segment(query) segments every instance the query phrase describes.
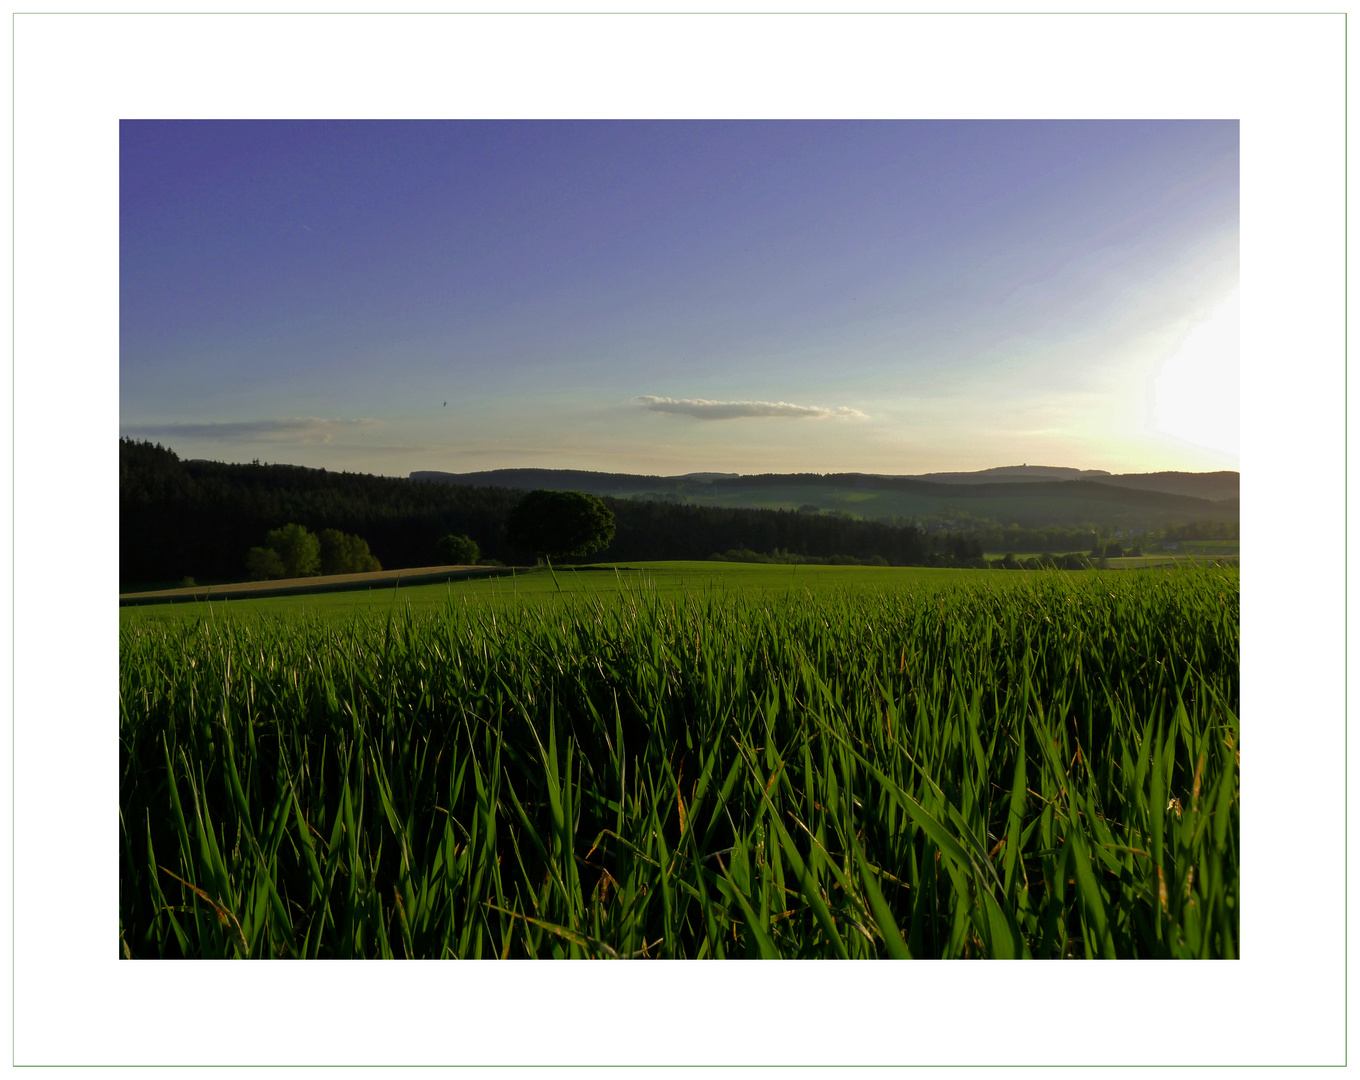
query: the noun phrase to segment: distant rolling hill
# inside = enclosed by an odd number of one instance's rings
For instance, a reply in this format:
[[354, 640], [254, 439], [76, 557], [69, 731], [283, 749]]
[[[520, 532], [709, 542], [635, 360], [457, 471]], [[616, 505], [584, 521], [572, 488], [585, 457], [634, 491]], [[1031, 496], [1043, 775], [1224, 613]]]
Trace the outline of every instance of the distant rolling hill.
[[1220, 471], [1207, 473], [1165, 472], [1115, 475], [1097, 479], [1102, 484], [1204, 498], [1216, 501], [1238, 500], [1240, 496], [1239, 473], [1235, 471]]
[[459, 485], [523, 489], [576, 490], [599, 495], [625, 495], [654, 491], [678, 491], [686, 484], [709, 483], [714, 476], [735, 474], [694, 474], [670, 477], [570, 470], [522, 468], [466, 473], [452, 473], [429, 471], [412, 471], [409, 478], [415, 481], [440, 482]]
[[1048, 481], [1104, 478], [1112, 475], [1104, 470], [1083, 470], [1065, 467], [1035, 466], [1024, 464], [1019, 466], [1005, 466], [970, 472], [947, 472], [920, 474], [914, 477], [941, 483], [971, 483]]
[[1083, 524], [1140, 529], [1160, 527], [1170, 522], [1238, 520], [1238, 472], [1193, 473], [1177, 472], [1114, 475], [1097, 471], [1024, 465], [975, 472], [896, 476], [858, 473], [822, 474], [692, 474], [670, 477], [552, 469], [506, 469], [474, 473], [412, 472], [411, 480], [522, 489], [580, 490], [600, 495], [651, 498], [699, 505], [828, 511], [886, 520], [916, 517], [945, 517], [959, 513], [1024, 527]]
[[1149, 473], [1112, 474], [1101, 470], [1080, 470], [1069, 468], [1021, 465], [996, 468], [968, 473], [942, 473], [924, 474], [914, 478], [949, 484], [1022, 483], [1082, 480], [1108, 485], [1182, 495], [1218, 501], [1239, 498], [1239, 472], [1223, 471], [1200, 473], [1168, 471]]

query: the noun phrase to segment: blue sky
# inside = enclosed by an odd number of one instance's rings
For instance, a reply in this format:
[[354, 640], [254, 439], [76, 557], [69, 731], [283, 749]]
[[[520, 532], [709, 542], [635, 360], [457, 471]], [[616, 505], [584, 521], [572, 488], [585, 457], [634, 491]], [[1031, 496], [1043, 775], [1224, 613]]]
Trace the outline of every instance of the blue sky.
[[921, 472], [1035, 463], [1126, 471], [1237, 468], [1238, 125], [1235, 121], [509, 122], [123, 121], [121, 131], [121, 426], [124, 434], [161, 441], [186, 457], [273, 461], [384, 473], [533, 466], [676, 474], [693, 470]]

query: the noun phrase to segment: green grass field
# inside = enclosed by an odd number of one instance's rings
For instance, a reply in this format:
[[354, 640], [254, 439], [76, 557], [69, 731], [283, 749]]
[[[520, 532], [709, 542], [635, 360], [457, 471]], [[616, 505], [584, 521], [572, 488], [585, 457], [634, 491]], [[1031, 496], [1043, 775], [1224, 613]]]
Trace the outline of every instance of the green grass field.
[[1177, 554], [1195, 556], [1218, 556], [1222, 557], [1237, 556], [1240, 552], [1240, 540], [1206, 540], [1184, 541], [1179, 542], [1175, 550]]
[[1175, 566], [1202, 565], [1211, 565], [1216, 563], [1235, 564], [1238, 559], [1236, 552], [1188, 555], [1178, 554], [1169, 555], [1159, 554], [1110, 558], [1105, 561], [1110, 569], [1141, 569], [1153, 567], [1170, 568]]
[[120, 954], [129, 957], [1234, 957], [1238, 951], [1238, 571], [1206, 568], [1082, 573], [918, 570], [698, 563], [559, 573], [561, 594], [548, 574], [416, 589], [122, 609], [120, 651]]
[[394, 607], [425, 611], [443, 608], [450, 600], [457, 604], [493, 603], [502, 606], [537, 601], [566, 594], [582, 597], [606, 597], [643, 587], [664, 595], [700, 593], [710, 590], [773, 593], [840, 588], [851, 590], [898, 588], [929, 591], [971, 580], [978, 571], [923, 568], [763, 564], [697, 561], [693, 562], [636, 562], [616, 567], [556, 568], [555, 577], [542, 567], [527, 573], [420, 586], [393, 587], [259, 599], [149, 605], [120, 608], [123, 623], [149, 618], [195, 619], [222, 612], [286, 615], [347, 615], [390, 611]]

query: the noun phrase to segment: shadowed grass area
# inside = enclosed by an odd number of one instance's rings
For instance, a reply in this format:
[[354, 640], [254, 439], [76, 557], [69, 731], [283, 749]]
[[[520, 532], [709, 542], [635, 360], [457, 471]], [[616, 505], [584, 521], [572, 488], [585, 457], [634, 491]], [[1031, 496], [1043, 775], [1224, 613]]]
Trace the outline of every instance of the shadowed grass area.
[[298, 609], [295, 599], [211, 605], [211, 612], [125, 610], [121, 637], [120, 946], [125, 956], [1232, 957], [1238, 952], [1238, 572], [1232, 568], [1033, 574], [815, 567], [827, 581], [779, 588], [790, 567], [721, 569], [721, 589], [690, 566], [558, 594], [545, 574], [506, 597], [488, 590], [409, 604]]

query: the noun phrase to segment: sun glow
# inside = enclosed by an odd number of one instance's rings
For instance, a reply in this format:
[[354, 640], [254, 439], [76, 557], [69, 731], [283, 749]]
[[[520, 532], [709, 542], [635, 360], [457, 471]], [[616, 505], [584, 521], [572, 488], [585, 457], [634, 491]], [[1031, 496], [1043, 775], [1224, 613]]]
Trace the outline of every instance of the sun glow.
[[1154, 424], [1157, 431], [1199, 446], [1237, 456], [1239, 448], [1239, 293], [1235, 291], [1216, 307], [1208, 319], [1193, 329], [1182, 342], [1178, 350], [1165, 360], [1155, 380]]

